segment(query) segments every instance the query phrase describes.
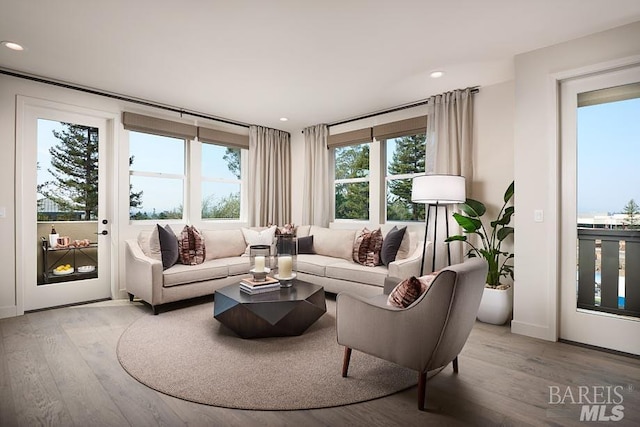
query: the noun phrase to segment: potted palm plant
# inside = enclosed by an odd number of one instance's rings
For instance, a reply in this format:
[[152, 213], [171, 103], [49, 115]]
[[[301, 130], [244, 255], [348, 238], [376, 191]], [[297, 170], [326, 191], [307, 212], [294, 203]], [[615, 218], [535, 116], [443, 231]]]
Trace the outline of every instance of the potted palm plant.
[[[514, 182], [512, 182], [505, 192], [503, 197], [504, 203], [495, 220], [486, 225], [482, 218], [486, 212], [485, 204], [473, 199], [469, 199], [459, 206], [462, 213], [453, 213], [454, 218], [463, 230], [464, 234], [452, 236], [446, 239], [447, 243], [458, 241], [464, 242], [470, 246], [467, 257], [483, 257], [488, 262], [488, 270], [485, 289], [478, 314], [478, 319], [486, 323], [503, 324], [510, 319], [512, 308], [512, 288], [510, 284], [501, 283], [501, 278], [511, 277], [513, 281], [514, 270], [511, 261], [515, 255], [502, 250], [502, 244], [505, 239], [514, 233], [514, 228], [509, 225], [514, 212], [514, 207], [509, 205], [514, 195]], [[472, 235], [478, 236], [473, 239], [468, 239]]]

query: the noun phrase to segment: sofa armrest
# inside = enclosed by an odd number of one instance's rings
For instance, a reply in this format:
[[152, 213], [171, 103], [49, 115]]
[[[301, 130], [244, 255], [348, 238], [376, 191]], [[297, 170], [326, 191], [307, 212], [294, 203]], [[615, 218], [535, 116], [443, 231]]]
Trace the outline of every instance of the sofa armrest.
[[126, 249], [126, 284], [125, 284], [127, 292], [140, 298], [152, 305], [161, 304], [161, 297], [163, 281], [163, 271], [161, 261], [151, 258], [144, 254], [136, 239], [125, 239]]
[[[391, 262], [388, 266], [388, 276], [403, 279], [413, 276], [418, 277], [420, 274], [420, 264], [422, 260], [423, 248], [423, 241], [419, 241], [413, 253], [407, 258]], [[427, 251], [432, 242], [427, 242], [427, 246], [425, 251]]]

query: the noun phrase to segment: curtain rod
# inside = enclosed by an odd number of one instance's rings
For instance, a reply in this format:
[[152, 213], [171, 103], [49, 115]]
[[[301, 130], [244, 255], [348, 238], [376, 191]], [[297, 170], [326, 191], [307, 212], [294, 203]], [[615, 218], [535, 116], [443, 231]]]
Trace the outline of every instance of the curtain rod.
[[[330, 127], [348, 123], [381, 115], [389, 113], [403, 110], [420, 106], [428, 104], [428, 98], [422, 100], [411, 102], [413, 103], [406, 104], [375, 112], [335, 122], [327, 124], [328, 127]], [[479, 87], [475, 86], [470, 88], [472, 94], [479, 93]]]
[[223, 123], [249, 128], [249, 124], [221, 118], [197, 112], [161, 104], [146, 100], [133, 98], [126, 96], [90, 88], [42, 77], [2, 68], [0, 68], [0, 74], [4, 74], [10, 76], [73, 90], [137, 104], [151, 107], [184, 115], [211, 120]]

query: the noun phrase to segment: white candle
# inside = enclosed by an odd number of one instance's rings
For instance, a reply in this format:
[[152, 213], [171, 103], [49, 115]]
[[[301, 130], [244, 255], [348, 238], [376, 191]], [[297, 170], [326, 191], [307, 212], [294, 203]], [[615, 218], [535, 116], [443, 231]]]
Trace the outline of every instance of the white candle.
[[263, 256], [255, 256], [254, 266], [254, 270], [257, 272], [264, 272], [265, 270], [265, 257]]
[[288, 279], [292, 276], [292, 256], [279, 256], [278, 259], [279, 274], [280, 278]]

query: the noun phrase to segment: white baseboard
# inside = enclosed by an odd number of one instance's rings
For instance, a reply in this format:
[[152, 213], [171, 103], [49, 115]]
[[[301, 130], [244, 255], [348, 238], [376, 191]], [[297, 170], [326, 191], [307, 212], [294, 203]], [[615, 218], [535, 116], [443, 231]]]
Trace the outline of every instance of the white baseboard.
[[18, 315], [17, 312], [17, 306], [7, 306], [3, 307], [0, 307], [0, 319], [4, 318], [15, 317]]
[[511, 323], [511, 332], [513, 333], [541, 339], [549, 341], [557, 341], [557, 333], [549, 328], [548, 326], [532, 324], [513, 320]]

